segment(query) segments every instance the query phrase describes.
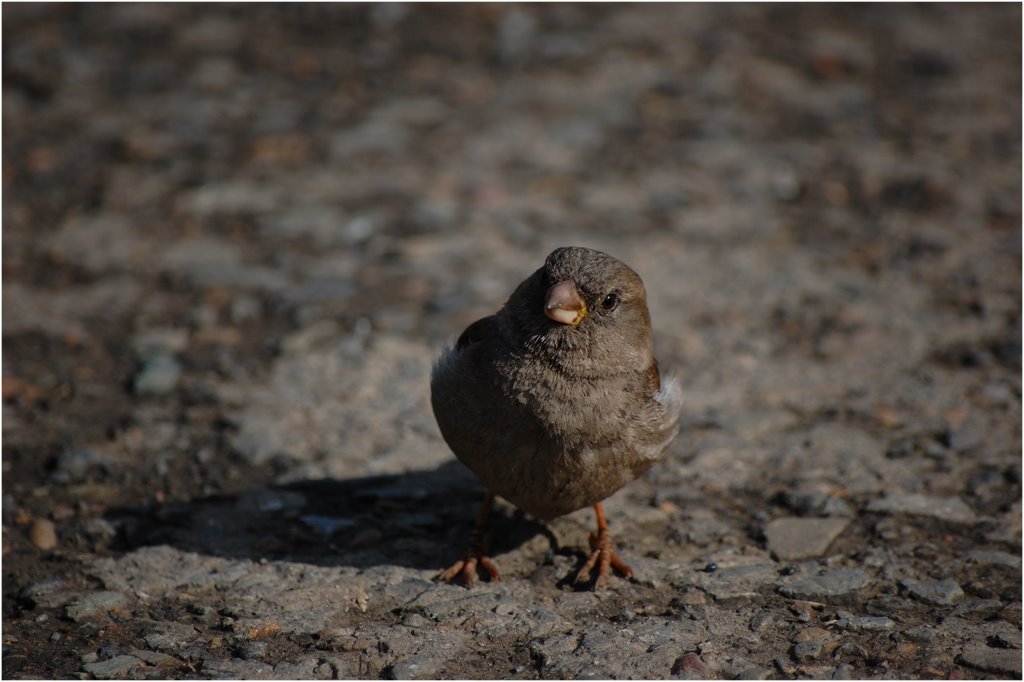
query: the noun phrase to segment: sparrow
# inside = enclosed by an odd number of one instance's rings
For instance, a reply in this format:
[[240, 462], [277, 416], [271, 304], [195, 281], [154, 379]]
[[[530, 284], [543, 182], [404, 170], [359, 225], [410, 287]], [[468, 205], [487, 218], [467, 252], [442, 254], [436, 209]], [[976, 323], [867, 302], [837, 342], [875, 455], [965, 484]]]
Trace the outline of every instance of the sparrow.
[[630, 267], [608, 254], [581, 246], [554, 249], [542, 266], [521, 283], [498, 312], [473, 323], [439, 356], [431, 375], [431, 403], [441, 434], [455, 455], [482, 481], [487, 491], [466, 555], [438, 576], [446, 583], [460, 577], [468, 586], [475, 582], [478, 570], [491, 580], [500, 580], [500, 573], [486, 551], [485, 528], [496, 495], [539, 519], [549, 520], [590, 506], [594, 509], [598, 529], [589, 536], [590, 552], [575, 578], [577, 585], [593, 578], [593, 588], [605, 588], [613, 568], [628, 579], [633, 571], [618, 556], [600, 503], [654, 466], [678, 432], [682, 395], [674, 378], [662, 381], [653, 351], [652, 330], [643, 281]]

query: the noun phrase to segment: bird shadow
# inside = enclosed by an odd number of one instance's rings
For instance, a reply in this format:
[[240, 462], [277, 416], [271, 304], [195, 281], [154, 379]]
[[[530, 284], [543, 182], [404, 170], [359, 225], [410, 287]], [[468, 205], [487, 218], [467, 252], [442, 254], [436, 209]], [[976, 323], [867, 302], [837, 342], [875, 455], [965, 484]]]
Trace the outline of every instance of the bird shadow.
[[[326, 566], [370, 567], [380, 565], [392, 565], [422, 569], [442, 569], [464, 554], [485, 492], [473, 473], [454, 459], [430, 470], [342, 479], [307, 480], [247, 490], [237, 494], [205, 497], [178, 504], [128, 506], [109, 510], [106, 517], [121, 531], [112, 550], [127, 551], [150, 545], [168, 545], [190, 552], [233, 559], [280, 560]], [[489, 526], [492, 554], [508, 553], [539, 535], [546, 537], [552, 551], [561, 553], [557, 539], [546, 525], [504, 505], [492, 511]]]

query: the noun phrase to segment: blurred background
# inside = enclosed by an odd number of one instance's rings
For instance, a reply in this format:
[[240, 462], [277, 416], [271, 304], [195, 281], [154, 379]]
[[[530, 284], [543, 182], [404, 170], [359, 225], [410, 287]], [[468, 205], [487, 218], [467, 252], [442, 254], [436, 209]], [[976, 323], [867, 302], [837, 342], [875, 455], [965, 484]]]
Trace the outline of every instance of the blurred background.
[[646, 504], [659, 489], [684, 501], [700, 490], [764, 503], [779, 489], [855, 501], [895, 490], [962, 497], [994, 526], [973, 536], [1020, 547], [1021, 126], [1020, 5], [1005, 5], [361, 5], [3, 4], [3, 426], [5, 619], [12, 613], [6, 586], [44, 575], [41, 551], [117, 552], [127, 522], [108, 513], [124, 506], [148, 509], [272, 484], [432, 470], [451, 459], [429, 412], [428, 377], [436, 353], [468, 324], [489, 312], [558, 245], [581, 244], [609, 251], [641, 272], [649, 291], [660, 365], [680, 376], [687, 398], [687, 430], [663, 465], [619, 504]]

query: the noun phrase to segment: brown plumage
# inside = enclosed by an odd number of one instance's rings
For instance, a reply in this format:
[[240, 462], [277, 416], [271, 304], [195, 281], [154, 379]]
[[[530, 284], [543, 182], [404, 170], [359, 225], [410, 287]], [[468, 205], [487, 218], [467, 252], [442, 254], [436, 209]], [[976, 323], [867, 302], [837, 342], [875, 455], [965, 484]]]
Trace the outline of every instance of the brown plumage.
[[579, 247], [563, 247], [551, 253], [542, 267], [519, 285], [499, 312], [469, 325], [452, 348], [445, 350], [433, 371], [431, 387], [433, 409], [443, 436], [458, 458], [480, 478], [489, 492], [468, 556], [441, 575], [446, 581], [460, 575], [472, 583], [477, 563], [495, 579], [499, 575], [482, 547], [482, 532], [492, 495], [498, 495], [538, 518], [549, 519], [594, 505], [599, 529], [591, 538], [592, 554], [577, 579], [586, 578], [596, 565], [598, 586], [605, 584], [611, 565], [628, 575], [630, 571], [615, 555], [599, 503], [653, 466], [677, 433], [681, 400], [674, 380], [662, 383], [652, 349], [652, 334], [644, 286], [639, 276], [622, 262], [602, 252]]

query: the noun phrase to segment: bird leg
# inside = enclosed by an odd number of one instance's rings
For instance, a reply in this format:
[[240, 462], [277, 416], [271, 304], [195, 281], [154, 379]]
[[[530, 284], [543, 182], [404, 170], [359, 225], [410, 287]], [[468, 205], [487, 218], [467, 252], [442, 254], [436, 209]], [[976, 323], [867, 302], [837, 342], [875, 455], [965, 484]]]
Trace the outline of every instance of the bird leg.
[[586, 582], [597, 567], [597, 575], [594, 584], [595, 589], [605, 588], [613, 568], [625, 577], [632, 577], [633, 573], [632, 569], [621, 560], [614, 551], [614, 541], [608, 529], [601, 504], [597, 502], [594, 506], [597, 523], [597, 531], [590, 534], [589, 543], [592, 551], [575, 578], [575, 584]]
[[464, 557], [451, 566], [438, 576], [439, 581], [450, 582], [460, 576], [467, 587], [473, 586], [477, 579], [477, 572], [478, 566], [491, 580], [500, 581], [501, 577], [496, 565], [487, 555], [487, 545], [485, 532], [488, 518], [493, 506], [494, 494], [488, 493], [482, 505], [474, 528], [470, 537], [469, 548]]

